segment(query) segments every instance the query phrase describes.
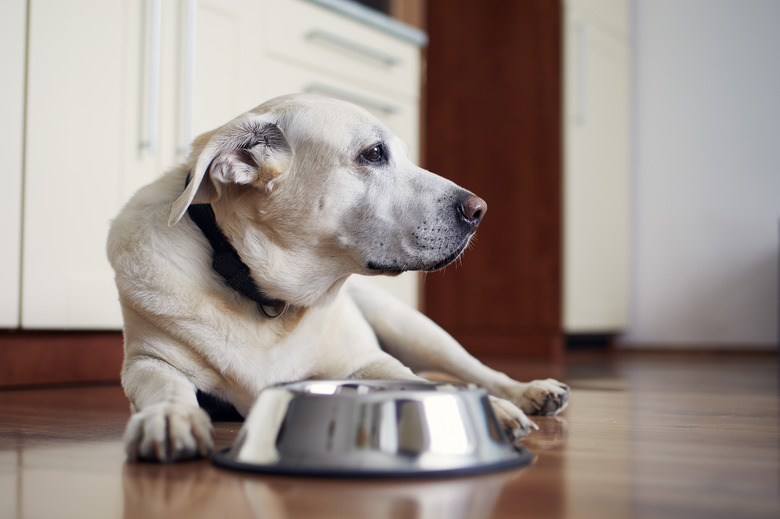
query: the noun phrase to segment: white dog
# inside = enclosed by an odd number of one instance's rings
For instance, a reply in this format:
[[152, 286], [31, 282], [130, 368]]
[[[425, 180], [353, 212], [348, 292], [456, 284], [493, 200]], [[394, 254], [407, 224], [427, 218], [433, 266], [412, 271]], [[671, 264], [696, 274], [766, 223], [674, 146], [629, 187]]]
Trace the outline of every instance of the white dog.
[[114, 269], [124, 317], [125, 351], [122, 382], [133, 412], [125, 437], [128, 457], [168, 461], [209, 455], [213, 448], [211, 420], [196, 400], [199, 392], [233, 405], [244, 416], [261, 390], [269, 385], [305, 379], [418, 379], [414, 372], [434, 370], [485, 386], [501, 422], [514, 440], [524, 437], [534, 425], [524, 413], [555, 414], [567, 406], [569, 387], [552, 379], [522, 384], [481, 364], [428, 318], [351, 274], [392, 275], [409, 270], [433, 271], [453, 261], [466, 247], [487, 208], [484, 200], [411, 163], [400, 140], [368, 112], [347, 103], [317, 96], [295, 95], [274, 99], [195, 140], [189, 161], [139, 191], [113, 222], [108, 241], [108, 255]]

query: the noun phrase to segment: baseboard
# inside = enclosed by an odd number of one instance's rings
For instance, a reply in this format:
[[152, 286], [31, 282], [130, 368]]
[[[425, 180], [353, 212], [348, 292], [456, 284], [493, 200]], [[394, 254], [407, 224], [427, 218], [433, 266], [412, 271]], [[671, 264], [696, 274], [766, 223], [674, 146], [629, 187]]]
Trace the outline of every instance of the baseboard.
[[121, 332], [57, 331], [0, 331], [0, 388], [40, 385], [82, 383], [102, 383], [119, 381], [123, 355], [123, 338]]
[[523, 358], [521, 359], [556, 362], [563, 359], [563, 340], [560, 334], [554, 333], [517, 333], [510, 335], [493, 334], [488, 332], [479, 332], [471, 333], [455, 331], [452, 335], [465, 349], [478, 358], [485, 357]]
[[684, 353], [729, 353], [748, 354], [752, 353], [761, 354], [777, 354], [779, 345], [771, 343], [762, 344], [718, 343], [663, 343], [659, 344], [647, 343], [623, 343], [618, 341], [616, 344], [616, 350], [627, 352], [656, 352], [673, 353], [677, 352]]
[[564, 337], [565, 347], [566, 351], [589, 350], [609, 350], [614, 347], [615, 339], [615, 333], [567, 333]]

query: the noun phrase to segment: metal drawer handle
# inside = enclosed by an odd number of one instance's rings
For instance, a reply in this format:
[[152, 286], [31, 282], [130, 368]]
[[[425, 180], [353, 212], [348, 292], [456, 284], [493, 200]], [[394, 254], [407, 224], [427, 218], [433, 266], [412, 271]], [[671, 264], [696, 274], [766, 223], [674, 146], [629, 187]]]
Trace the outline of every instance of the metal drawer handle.
[[196, 80], [195, 76], [196, 72], [197, 11], [197, 0], [186, 0], [185, 9], [184, 59], [183, 82], [184, 94], [183, 99], [181, 140], [178, 151], [180, 155], [185, 156], [189, 153], [192, 139]]
[[364, 96], [324, 84], [315, 82], [309, 84], [304, 88], [304, 92], [325, 95], [331, 97], [336, 98], [362, 106], [368, 109], [378, 111], [388, 115], [392, 115], [398, 113], [401, 109], [399, 106], [376, 99]]
[[313, 29], [306, 34], [305, 38], [310, 41], [321, 41], [363, 56], [372, 60], [380, 62], [387, 66], [395, 66], [400, 64], [400, 60], [395, 56], [360, 43], [320, 29]]
[[574, 32], [576, 49], [575, 52], [575, 81], [574, 118], [575, 125], [580, 126], [587, 124], [588, 120], [588, 110], [589, 106], [588, 97], [589, 68], [588, 63], [588, 46], [589, 42], [588, 33], [588, 25], [584, 22], [580, 21], [576, 21], [574, 25]]
[[146, 87], [147, 103], [146, 134], [141, 143], [141, 148], [153, 155], [158, 152], [158, 138], [160, 91], [161, 33], [161, 0], [151, 0], [149, 10], [149, 25], [147, 65], [147, 83]]

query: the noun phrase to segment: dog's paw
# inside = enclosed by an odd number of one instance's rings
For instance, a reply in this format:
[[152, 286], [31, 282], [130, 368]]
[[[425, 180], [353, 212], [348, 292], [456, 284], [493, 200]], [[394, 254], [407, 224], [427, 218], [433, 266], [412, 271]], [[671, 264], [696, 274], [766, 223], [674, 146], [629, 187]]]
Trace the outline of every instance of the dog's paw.
[[185, 404], [161, 403], [150, 406], [132, 415], [127, 427], [124, 440], [127, 455], [130, 460], [147, 460], [169, 462], [208, 456], [214, 448], [212, 423], [207, 413], [199, 407]]
[[533, 430], [538, 430], [538, 426], [531, 421], [522, 410], [508, 400], [503, 399], [492, 396], [488, 397], [497, 419], [510, 439], [513, 443], [523, 439]]
[[570, 396], [570, 390], [569, 386], [554, 379], [549, 378], [544, 380], [535, 380], [528, 383], [520, 383], [517, 388], [512, 391], [514, 393], [511, 399], [527, 414], [546, 415], [555, 415], [562, 411], [568, 404]]

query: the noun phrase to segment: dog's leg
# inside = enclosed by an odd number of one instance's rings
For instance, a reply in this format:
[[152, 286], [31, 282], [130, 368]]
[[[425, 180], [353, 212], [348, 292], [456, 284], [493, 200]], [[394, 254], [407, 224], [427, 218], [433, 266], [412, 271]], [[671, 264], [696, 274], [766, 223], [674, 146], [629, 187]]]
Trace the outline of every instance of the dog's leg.
[[198, 405], [195, 387], [182, 373], [160, 359], [140, 356], [126, 360], [121, 379], [127, 396], [130, 400], [133, 413], [127, 426], [124, 439], [129, 460], [146, 459], [167, 462], [209, 455], [213, 449], [213, 429], [209, 416]]
[[422, 314], [388, 294], [363, 280], [357, 279], [346, 285], [349, 293], [378, 337], [383, 349], [415, 371], [440, 371], [464, 380], [482, 385], [491, 394], [511, 401], [526, 413], [547, 415], [556, 414], [565, 408], [571, 392], [568, 386], [553, 379], [539, 380], [523, 383], [514, 380], [502, 373], [487, 367], [472, 356], [446, 332]]

